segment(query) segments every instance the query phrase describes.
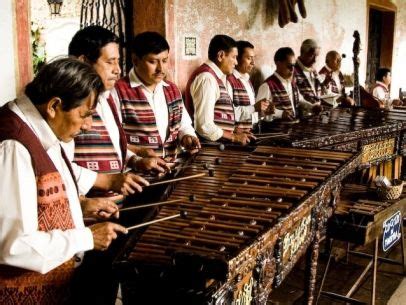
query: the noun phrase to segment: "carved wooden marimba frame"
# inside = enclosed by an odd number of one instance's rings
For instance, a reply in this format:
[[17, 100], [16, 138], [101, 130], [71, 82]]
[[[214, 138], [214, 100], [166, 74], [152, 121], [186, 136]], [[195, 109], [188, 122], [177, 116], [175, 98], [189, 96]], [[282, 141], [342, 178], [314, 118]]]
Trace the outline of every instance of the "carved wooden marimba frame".
[[363, 169], [358, 174], [358, 180], [365, 182], [372, 182], [377, 175], [385, 175], [390, 179], [399, 178], [401, 173], [403, 149], [405, 145], [404, 134], [406, 127], [406, 115], [404, 111], [367, 110], [361, 108], [345, 109], [337, 107], [324, 115], [316, 116], [303, 120], [295, 124], [289, 124], [278, 122], [262, 122], [261, 132], [282, 134], [281, 138], [273, 137], [269, 139], [263, 138], [258, 144], [265, 145], [276, 145], [307, 148], [331, 149], [342, 151], [361, 151], [363, 155]]
[[176, 214], [181, 210], [187, 212], [187, 218], [177, 218], [150, 225], [140, 237], [130, 239], [123, 252], [116, 261], [115, 266], [121, 280], [124, 303], [145, 302], [152, 304], [163, 302], [178, 304], [265, 304], [271, 289], [279, 285], [311, 244], [307, 294], [308, 304], [312, 304], [317, 260], [317, 247], [320, 235], [319, 231], [327, 217], [328, 206], [334, 205], [342, 179], [357, 168], [360, 162], [360, 155], [346, 152], [291, 148], [259, 146], [253, 149], [227, 147], [223, 152], [214, 147], [204, 147], [189, 165], [184, 166], [183, 175], [191, 175], [208, 170], [211, 175], [198, 179], [178, 182], [167, 199], [180, 201], [163, 206], [157, 215], [157, 219]]

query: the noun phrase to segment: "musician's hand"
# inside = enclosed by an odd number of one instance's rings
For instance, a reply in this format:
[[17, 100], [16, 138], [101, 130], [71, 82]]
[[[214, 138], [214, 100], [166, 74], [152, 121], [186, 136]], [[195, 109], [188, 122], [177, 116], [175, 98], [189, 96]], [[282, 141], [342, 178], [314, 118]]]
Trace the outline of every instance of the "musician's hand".
[[290, 121], [293, 121], [295, 118], [292, 111], [288, 110], [284, 110], [282, 114], [282, 119]]
[[162, 158], [158, 158], [154, 157], [153, 158], [149, 157], [148, 158], [144, 158], [140, 159], [135, 162], [135, 168], [136, 170], [145, 171], [154, 171], [160, 173], [165, 173], [166, 171], [170, 171], [170, 168]]
[[399, 99], [395, 99], [392, 101], [392, 105], [395, 106], [403, 106], [403, 102]]
[[142, 186], [148, 186], [149, 182], [140, 176], [133, 174], [135, 173], [128, 172], [126, 173], [122, 173], [111, 175], [113, 177], [111, 190], [118, 192], [126, 196], [130, 194], [133, 194], [137, 192], [142, 192]]
[[255, 103], [254, 106], [255, 111], [259, 113], [260, 114], [264, 114], [267, 110], [270, 104], [270, 102], [266, 99], [265, 98]]
[[137, 156], [145, 158], [146, 157], [158, 157], [158, 156], [153, 149], [137, 146], [132, 144], [128, 144], [128, 149], [129, 149], [137, 155]]
[[240, 144], [244, 146], [248, 144], [251, 140], [255, 140], [256, 139], [255, 136], [254, 137], [252, 133], [233, 133], [232, 135], [231, 142]]
[[193, 154], [197, 152], [198, 152], [199, 149], [201, 149], [201, 145], [199, 140], [197, 137], [190, 135], [184, 135], [181, 140], [181, 146], [185, 148], [189, 153]]
[[316, 104], [312, 106], [312, 113], [316, 115], [318, 115], [322, 110], [323, 109], [321, 105], [320, 104]]
[[234, 129], [233, 133], [237, 134], [238, 133], [250, 133], [252, 129], [253, 128], [245, 128], [241, 127], [244, 125], [237, 125]]
[[266, 115], [270, 115], [275, 113], [275, 104], [271, 102], [270, 101], [268, 108], [266, 109], [264, 114]]
[[128, 230], [124, 227], [118, 224], [113, 223], [109, 222], [103, 222], [101, 223], [97, 223], [93, 225], [89, 226], [89, 228], [93, 234], [94, 248], [96, 250], [104, 251], [108, 248], [113, 240], [117, 238], [117, 233], [127, 234]]
[[113, 217], [117, 219], [119, 218], [119, 209], [117, 205], [113, 200], [122, 200], [124, 197], [121, 195], [110, 197], [106, 197], [88, 198], [84, 196], [80, 196], [80, 201], [84, 217], [90, 217], [103, 219], [107, 219]]
[[341, 97], [336, 101], [338, 102], [342, 105], [340, 106], [347, 107], [351, 107], [355, 105], [355, 100], [348, 96], [347, 97], [343, 96]]

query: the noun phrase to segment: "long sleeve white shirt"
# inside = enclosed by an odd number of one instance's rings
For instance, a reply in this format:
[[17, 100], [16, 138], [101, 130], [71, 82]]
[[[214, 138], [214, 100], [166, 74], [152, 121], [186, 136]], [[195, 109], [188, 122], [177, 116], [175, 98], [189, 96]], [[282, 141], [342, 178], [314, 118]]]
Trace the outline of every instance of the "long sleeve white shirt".
[[[236, 121], [247, 121], [251, 120], [253, 124], [257, 123], [258, 121], [258, 112], [255, 111], [255, 106], [254, 108], [255, 100], [255, 93], [249, 81], [249, 74], [245, 73], [246, 74], [241, 74], [238, 70], [234, 69], [233, 74], [235, 77], [241, 81], [248, 95], [250, 101], [250, 105], [248, 106], [234, 106], [235, 117]], [[229, 82], [228, 85], [230, 85]]]
[[[194, 106], [194, 125], [198, 133], [203, 137], [212, 141], [216, 141], [223, 136], [223, 130], [214, 123], [214, 110], [216, 102], [220, 96], [220, 90], [216, 79], [210, 72], [203, 72], [197, 76], [191, 84], [190, 89], [190, 93], [192, 97]], [[232, 96], [232, 89], [227, 83], [227, 77], [217, 66], [214, 62], [208, 60], [206, 63], [215, 73], [218, 78], [221, 79], [223, 83], [226, 87], [231, 98]]]
[[[378, 86], [376, 86], [373, 90], [372, 95], [380, 100], [385, 101], [389, 100], [390, 99], [390, 95], [388, 91], [387, 93], [382, 87]], [[376, 83], [384, 87], [388, 90], [388, 88], [385, 83], [378, 81]]]
[[33, 131], [36, 135], [60, 174], [64, 183], [75, 228], [64, 231], [56, 230], [45, 232], [38, 230], [37, 207], [37, 191], [36, 178], [32, 166], [32, 159], [27, 149], [20, 142], [13, 140], [5, 140], [0, 143], [0, 171], [4, 176], [0, 183], [0, 264], [5, 264], [39, 272], [45, 273], [57, 267], [71, 258], [76, 254], [80, 256], [86, 251], [93, 248], [93, 238], [90, 229], [84, 226], [82, 213], [74, 181], [66, 164], [61, 154], [60, 142], [34, 106], [27, 98], [23, 97], [9, 104], [9, 108], [21, 118]]

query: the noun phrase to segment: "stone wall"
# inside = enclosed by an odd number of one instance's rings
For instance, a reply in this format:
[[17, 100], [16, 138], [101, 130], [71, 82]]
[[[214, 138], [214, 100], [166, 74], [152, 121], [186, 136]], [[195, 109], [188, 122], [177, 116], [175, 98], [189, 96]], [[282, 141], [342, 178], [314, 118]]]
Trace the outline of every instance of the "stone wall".
[[[361, 38], [361, 46], [360, 83], [364, 84], [366, 72], [367, 44], [367, 1], [339, 0], [326, 1], [322, 0], [306, 0], [307, 18], [303, 19], [298, 13], [299, 23], [290, 23], [281, 29], [269, 4], [274, 1], [254, 0], [225, 0], [221, 1], [213, 0], [200, 1], [196, 0], [169, 0], [166, 7], [171, 7], [172, 15], [167, 16], [167, 20], [174, 20], [166, 28], [168, 38], [173, 37], [170, 41], [172, 47], [171, 52], [175, 62], [171, 75], [183, 90], [189, 75], [197, 66], [207, 59], [207, 49], [211, 37], [220, 33], [229, 35], [238, 40], [242, 39], [251, 41], [255, 46], [257, 57], [256, 62], [265, 78], [275, 70], [273, 55], [279, 47], [290, 46], [298, 55], [301, 42], [307, 38], [316, 38], [322, 46], [321, 54], [316, 65], [319, 69], [323, 66], [325, 55], [328, 51], [333, 49], [347, 55], [342, 64], [342, 71], [346, 74], [353, 74], [352, 56], [353, 34], [354, 30], [359, 30]], [[399, 7], [395, 23], [395, 32], [393, 66], [393, 79], [392, 95], [397, 95], [398, 89], [402, 82], [401, 67], [405, 67], [406, 61], [405, 49], [406, 45], [406, 1], [398, 0], [393, 2]], [[185, 56], [185, 37], [196, 38], [197, 46], [197, 56]]]

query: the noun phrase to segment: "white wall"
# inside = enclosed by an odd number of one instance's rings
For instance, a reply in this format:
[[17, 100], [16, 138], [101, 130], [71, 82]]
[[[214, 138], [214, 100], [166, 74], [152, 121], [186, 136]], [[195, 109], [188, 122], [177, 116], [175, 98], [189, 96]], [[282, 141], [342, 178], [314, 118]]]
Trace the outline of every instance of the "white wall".
[[16, 69], [14, 32], [14, 23], [13, 12], [14, 8], [13, 4], [14, 0], [2, 0], [0, 7], [0, 35], [1, 39], [0, 48], [0, 65], [1, 69], [0, 78], [0, 105], [2, 105], [16, 97]]

